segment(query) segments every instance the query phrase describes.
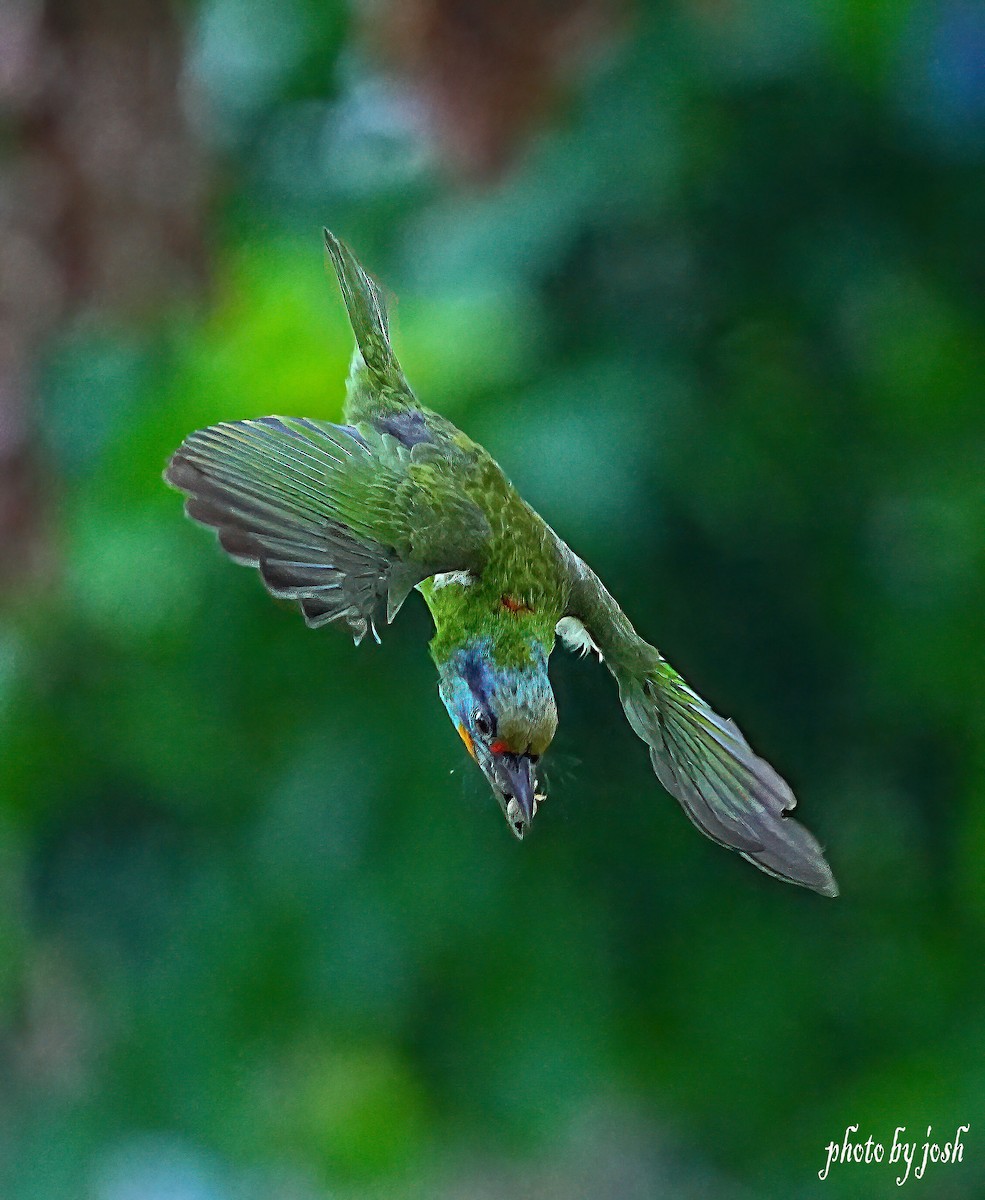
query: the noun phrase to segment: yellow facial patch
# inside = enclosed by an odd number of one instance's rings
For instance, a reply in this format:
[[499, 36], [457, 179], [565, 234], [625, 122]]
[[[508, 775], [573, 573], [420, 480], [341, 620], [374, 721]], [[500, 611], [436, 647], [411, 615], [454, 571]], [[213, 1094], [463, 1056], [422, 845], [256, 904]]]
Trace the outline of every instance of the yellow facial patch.
[[458, 724], [456, 728], [468, 752], [473, 759], [476, 759], [473, 739], [464, 724]]

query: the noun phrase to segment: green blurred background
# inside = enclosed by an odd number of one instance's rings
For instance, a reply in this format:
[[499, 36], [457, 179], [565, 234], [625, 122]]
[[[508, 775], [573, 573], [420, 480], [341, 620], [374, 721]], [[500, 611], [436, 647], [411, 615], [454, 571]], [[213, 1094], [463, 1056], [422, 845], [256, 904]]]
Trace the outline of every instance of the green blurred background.
[[[381, 0], [378, 4], [8, 0], [0, 19], [0, 1190], [3, 1200], [264, 1200], [861, 1197], [900, 1194], [889, 1165], [820, 1168], [849, 1123], [887, 1143], [900, 1124], [918, 1142], [970, 1123], [965, 1159], [906, 1186], [935, 1198], [985, 1196], [985, 322], [985, 9], [969, 0], [666, 0], [662, 3]], [[396, 345], [419, 394], [487, 445], [525, 495], [606, 580], [641, 630], [789, 777], [843, 887], [835, 903], [776, 883], [698, 835], [656, 782], [604, 670], [558, 652], [552, 665], [562, 722], [549, 762], [550, 802], [520, 847], [440, 709], [423, 604], [410, 602], [379, 648], [312, 631], [186, 520], [160, 470], [186, 432], [214, 421], [277, 413], [339, 418], [351, 336], [321, 249], [321, 224], [337, 230], [393, 292]]]

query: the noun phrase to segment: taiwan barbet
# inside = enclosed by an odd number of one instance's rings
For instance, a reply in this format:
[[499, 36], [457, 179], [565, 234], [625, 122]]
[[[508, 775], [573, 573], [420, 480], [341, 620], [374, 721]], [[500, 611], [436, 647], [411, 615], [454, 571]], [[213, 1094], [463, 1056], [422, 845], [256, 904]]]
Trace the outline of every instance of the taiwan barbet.
[[164, 471], [167, 482], [187, 494], [187, 515], [216, 530], [222, 547], [235, 561], [256, 567], [271, 594], [298, 602], [309, 627], [344, 624], [358, 642], [394, 618], [412, 589], [420, 590], [436, 625], [430, 651], [438, 672], [440, 696], [463, 742], [490, 784], [512, 832], [522, 840], [539, 808], [538, 767], [557, 729], [557, 712], [547, 667], [557, 633], [571, 649], [596, 652], [615, 678], [628, 723], [647, 745], [656, 776], [703, 832], [773, 876], [833, 896], [838, 888], [815, 837], [789, 816], [797, 801], [782, 777], [754, 753], [733, 722], [716, 714], [632, 625], [598, 577], [521, 498], [492, 457], [448, 420], [421, 405], [405, 378], [391, 345], [384, 297], [348, 248], [326, 230], [326, 247], [336, 270], [356, 341], [342, 423], [277, 416], [228, 422], [190, 434]]

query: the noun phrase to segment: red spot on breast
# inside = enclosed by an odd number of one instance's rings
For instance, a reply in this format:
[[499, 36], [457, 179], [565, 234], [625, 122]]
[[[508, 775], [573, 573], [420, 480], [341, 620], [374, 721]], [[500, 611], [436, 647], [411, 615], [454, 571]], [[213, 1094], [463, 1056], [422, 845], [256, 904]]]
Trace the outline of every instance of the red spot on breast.
[[525, 612], [532, 612], [533, 610], [529, 605], [510, 594], [504, 593], [501, 597], [501, 606], [507, 610], [514, 613]]

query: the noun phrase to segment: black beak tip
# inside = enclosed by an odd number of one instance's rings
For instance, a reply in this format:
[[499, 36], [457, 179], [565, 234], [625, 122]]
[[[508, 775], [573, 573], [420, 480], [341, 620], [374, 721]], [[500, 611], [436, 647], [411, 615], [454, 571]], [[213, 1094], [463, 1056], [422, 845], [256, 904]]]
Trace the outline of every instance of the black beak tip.
[[488, 771], [501, 807], [513, 834], [519, 840], [523, 840], [535, 816], [539, 797], [537, 792], [534, 762], [528, 755], [502, 754], [495, 759], [492, 768]]

